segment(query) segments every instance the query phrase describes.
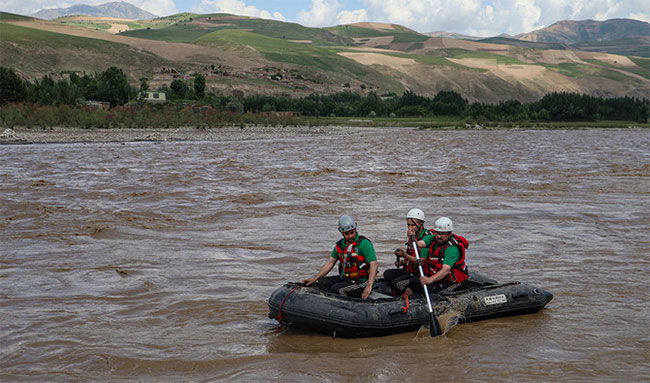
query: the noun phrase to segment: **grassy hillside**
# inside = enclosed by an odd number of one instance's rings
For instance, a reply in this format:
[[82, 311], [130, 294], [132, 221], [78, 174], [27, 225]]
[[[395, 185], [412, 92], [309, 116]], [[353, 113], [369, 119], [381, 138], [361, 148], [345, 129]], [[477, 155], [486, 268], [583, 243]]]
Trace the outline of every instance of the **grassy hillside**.
[[404, 27], [396, 25], [388, 24], [383, 25], [381, 24], [375, 27], [366, 27], [365, 24], [357, 25], [343, 25], [326, 28], [325, 29], [340, 36], [343, 36], [352, 39], [356, 39], [356, 45], [363, 45], [372, 38], [383, 37], [392, 37], [391, 43], [378, 46], [387, 49], [391, 49], [400, 44], [406, 44], [406, 48], [402, 46], [398, 49], [403, 51], [408, 50], [413, 50], [422, 48], [421, 43], [428, 40], [429, 36], [424, 35]]
[[21, 21], [30, 20], [33, 18], [5, 12], [0, 12], [0, 22], [9, 21]]
[[230, 30], [226, 29], [213, 32], [196, 40], [197, 44], [212, 46], [227, 50], [240, 50], [244, 47], [251, 48], [265, 59], [271, 62], [285, 64], [291, 67], [305, 67], [317, 69], [325, 73], [331, 80], [343, 83], [350, 78], [362, 83], [392, 91], [404, 89], [399, 83], [382, 75], [373, 69], [336, 54], [336, 50], [330, 50], [310, 44], [297, 43], [288, 40], [260, 35], [256, 33], [239, 30]]
[[150, 65], [166, 66], [170, 63], [154, 55], [137, 50], [127, 45], [100, 40], [73, 36], [50, 32], [4, 23], [0, 23], [0, 49], [3, 53], [0, 57], [0, 66], [18, 68], [24, 73], [33, 77], [39, 77], [44, 74], [53, 74], [63, 71], [85, 71], [91, 73], [104, 70], [109, 67], [117, 64], [136, 79], [149, 72]]
[[239, 17], [225, 14], [193, 15], [186, 14], [181, 20], [175, 19], [164, 19], [166, 20], [178, 20], [163, 27], [135, 30], [123, 33], [122, 35], [166, 41], [189, 42], [194, 42], [201, 37], [218, 30], [230, 29], [243, 30], [261, 35], [280, 39], [308, 41], [318, 45], [350, 45], [351, 40], [336, 35], [323, 29], [305, 27], [295, 23], [287, 23], [273, 20]]
[[566, 46], [562, 44], [558, 43], [549, 43], [539, 42], [520, 40], [510, 38], [500, 37], [493, 37], [479, 40], [476, 41], [480, 42], [498, 44], [502, 44], [533, 49], [548, 49], [565, 50]]

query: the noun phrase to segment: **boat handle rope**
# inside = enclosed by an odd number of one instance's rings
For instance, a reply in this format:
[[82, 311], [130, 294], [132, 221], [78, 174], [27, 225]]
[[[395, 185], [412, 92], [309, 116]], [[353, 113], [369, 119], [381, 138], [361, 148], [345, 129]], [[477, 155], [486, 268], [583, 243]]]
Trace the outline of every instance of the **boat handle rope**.
[[400, 307], [402, 311], [398, 310], [387, 313], [390, 315], [405, 314], [406, 314], [409, 308], [409, 300], [408, 295], [404, 294], [404, 295], [399, 296], [396, 298], [403, 297], [404, 297], [406, 305], [404, 307]]
[[284, 303], [289, 296], [290, 295], [297, 289], [302, 285], [298, 285], [292, 289], [283, 299], [279, 307], [278, 314], [278, 323], [276, 331], [277, 335], [280, 331], [280, 329], [282, 321], [282, 308]]
[[406, 314], [408, 310], [409, 306], [409, 302], [408, 295], [404, 294], [405, 295], [402, 295], [405, 299], [406, 306], [404, 307], [402, 307], [402, 314]]

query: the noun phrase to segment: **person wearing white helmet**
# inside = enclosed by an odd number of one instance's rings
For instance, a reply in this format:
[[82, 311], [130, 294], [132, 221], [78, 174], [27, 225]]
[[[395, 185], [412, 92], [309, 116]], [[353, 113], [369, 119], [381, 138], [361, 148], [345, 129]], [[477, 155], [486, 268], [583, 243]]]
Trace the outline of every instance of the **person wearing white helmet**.
[[452, 220], [447, 217], [440, 217], [435, 221], [433, 229], [435, 233], [432, 241], [430, 237], [423, 241], [429, 246], [425, 269], [424, 270], [425, 276], [419, 278], [420, 286], [414, 285], [409, 285], [414, 291], [418, 292], [423, 290], [422, 286], [429, 285], [429, 292], [444, 292], [458, 291], [466, 288], [469, 275], [467, 266], [465, 262], [465, 256], [466, 250], [469, 246], [469, 241], [463, 237], [453, 233], [454, 228]]
[[[368, 297], [372, 291], [378, 272], [378, 264], [374, 248], [370, 240], [357, 233], [357, 225], [353, 218], [347, 215], [342, 215], [339, 220], [338, 230], [344, 237], [336, 243], [327, 262], [323, 265], [318, 273], [311, 278], [302, 281], [308, 286], [317, 283], [318, 287], [323, 290], [343, 295], [358, 297], [364, 299]], [[339, 273], [335, 276], [325, 277], [330, 271], [339, 261]]]
[[395, 263], [396, 269], [389, 269], [385, 271], [383, 275], [385, 280], [390, 283], [394, 295], [410, 294], [411, 290], [407, 287], [412, 284], [418, 285], [419, 281], [419, 274], [417, 262], [410, 239], [413, 235], [418, 243], [418, 252], [420, 259], [425, 260], [428, 254], [428, 247], [424, 241], [424, 238], [433, 238], [433, 233], [424, 227], [425, 219], [424, 211], [416, 208], [409, 210], [406, 216], [407, 234], [406, 250], [400, 248], [396, 249], [394, 253], [398, 259]]

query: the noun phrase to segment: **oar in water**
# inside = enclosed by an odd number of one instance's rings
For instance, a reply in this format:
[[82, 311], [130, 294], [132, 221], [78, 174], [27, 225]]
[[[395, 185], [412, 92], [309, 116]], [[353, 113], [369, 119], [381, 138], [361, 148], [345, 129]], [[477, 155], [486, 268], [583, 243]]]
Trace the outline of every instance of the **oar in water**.
[[[428, 290], [428, 285], [423, 286], [427, 301], [430, 318], [429, 328], [431, 337], [442, 335], [441, 327], [436, 317], [432, 307], [431, 301]], [[421, 277], [425, 277], [424, 276], [423, 270], [420, 262], [419, 253], [417, 242], [415, 236], [411, 236], [411, 241], [414, 252], [414, 254], [418, 264], [419, 273]]]

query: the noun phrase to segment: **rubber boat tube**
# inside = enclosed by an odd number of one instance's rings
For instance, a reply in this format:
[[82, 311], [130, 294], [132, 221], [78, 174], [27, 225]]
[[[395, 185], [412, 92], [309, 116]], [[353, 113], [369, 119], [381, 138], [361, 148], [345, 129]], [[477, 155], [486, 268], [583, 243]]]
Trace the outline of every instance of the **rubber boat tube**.
[[[422, 325], [428, 325], [430, 317], [426, 301], [423, 295], [410, 295], [407, 302], [405, 296], [395, 297], [389, 295], [389, 290], [385, 281], [380, 280], [367, 300], [329, 293], [312, 286], [308, 287], [301, 283], [288, 283], [274, 291], [268, 301], [270, 318], [278, 320], [279, 324], [314, 332], [349, 338], [381, 336], [418, 330]], [[459, 322], [469, 322], [491, 318], [511, 316], [537, 312], [553, 299], [552, 294], [540, 288], [518, 282], [500, 283], [476, 273], [470, 273], [470, 288], [458, 292], [431, 294], [434, 313], [439, 316], [451, 309], [460, 314]]]

